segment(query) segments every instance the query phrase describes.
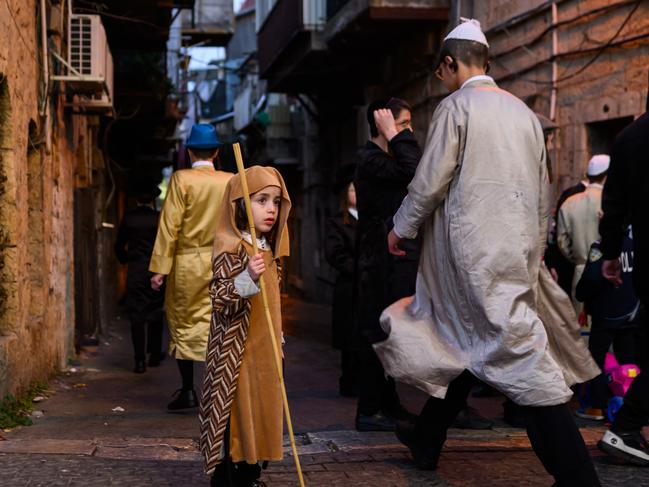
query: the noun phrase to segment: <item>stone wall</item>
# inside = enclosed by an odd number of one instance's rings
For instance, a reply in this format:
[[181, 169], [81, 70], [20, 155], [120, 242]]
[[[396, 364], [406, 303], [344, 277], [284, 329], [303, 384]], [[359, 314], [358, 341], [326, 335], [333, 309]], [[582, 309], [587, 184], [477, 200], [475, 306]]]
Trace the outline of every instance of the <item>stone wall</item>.
[[[491, 0], [474, 2], [475, 16], [482, 21], [491, 45], [493, 75], [500, 85], [523, 99], [535, 110], [547, 116], [552, 114], [552, 78], [553, 60], [556, 64], [557, 86], [554, 113], [559, 129], [550, 147], [557, 191], [576, 182], [583, 176], [587, 161], [593, 153], [608, 152], [614, 136], [625, 125], [645, 111], [649, 57], [649, 6], [645, 1], [630, 15], [636, 3], [623, 0], [558, 1], [554, 28], [551, 8], [541, 8], [546, 2], [536, 0], [518, 1]], [[522, 13], [521, 21], [504, 24]], [[553, 47], [553, 32], [557, 33]]]
[[[614, 37], [636, 4], [626, 0], [557, 0], [557, 29], [552, 29], [552, 11], [545, 0], [484, 0], [469, 2], [463, 0], [458, 14], [462, 16], [473, 16], [480, 20], [489, 40], [492, 59], [490, 73], [501, 86], [521, 98], [534, 110], [546, 116], [551, 116], [552, 63], [555, 59], [558, 78], [554, 118], [559, 128], [549, 144], [549, 154], [552, 161], [554, 177], [553, 185], [556, 192], [575, 183], [583, 176], [587, 161], [594, 152], [607, 152], [614, 135], [627, 123], [644, 112], [647, 94], [649, 61], [649, 4], [642, 3], [613, 40], [610, 48], [599, 50]], [[404, 98], [413, 105], [413, 122], [419, 141], [423, 143], [434, 109], [447, 92], [434, 75], [431, 67], [418, 74], [396, 68], [379, 92]], [[387, 65], [398, 59], [404, 47], [396, 46], [395, 53], [386, 52], [385, 61]], [[596, 59], [577, 76], [572, 75], [597, 55]], [[438, 48], [441, 37], [431, 36], [434, 51]], [[553, 58], [553, 30], [556, 30], [556, 54]], [[425, 48], [424, 43], [410, 44], [419, 51]], [[372, 98], [370, 86], [367, 99]]]
[[73, 206], [74, 174], [72, 133], [69, 118], [64, 115], [62, 100], [57, 96], [49, 97], [51, 144], [46, 143], [46, 126], [44, 114], [44, 94], [38, 1], [30, 0], [12, 0], [0, 3], [0, 395], [20, 392], [35, 380], [43, 380], [57, 368], [64, 365], [73, 344], [74, 326]]

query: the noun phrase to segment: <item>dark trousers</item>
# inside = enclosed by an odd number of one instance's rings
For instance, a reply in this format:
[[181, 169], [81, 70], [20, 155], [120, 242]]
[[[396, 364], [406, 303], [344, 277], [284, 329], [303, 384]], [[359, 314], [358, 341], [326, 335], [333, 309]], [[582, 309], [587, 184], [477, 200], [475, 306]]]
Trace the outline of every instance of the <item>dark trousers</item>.
[[[637, 333], [636, 328], [623, 328], [615, 330], [611, 330], [602, 328], [599, 323], [593, 323], [592, 329], [589, 340], [589, 350], [598, 367], [603, 371], [605, 358], [610, 346], [613, 345], [614, 353], [619, 364], [626, 364], [637, 363], [636, 345]], [[600, 409], [606, 409], [610, 395], [606, 375], [603, 373], [590, 381], [590, 400], [592, 407]]]
[[613, 426], [613, 430], [624, 431], [637, 431], [649, 423], [649, 358], [646, 351], [649, 350], [649, 326], [647, 318], [646, 306], [649, 303], [643, 302], [640, 319], [640, 338], [639, 343], [641, 350], [639, 364], [641, 371], [640, 375], [634, 380], [625, 396], [623, 405], [617, 415]]
[[194, 361], [190, 360], [177, 359], [177, 362], [182, 381], [182, 390], [187, 391], [194, 391]]
[[[601, 486], [586, 447], [567, 405], [543, 407], [523, 407], [527, 424], [527, 433], [536, 454], [548, 472], [555, 478], [557, 487], [586, 487]], [[467, 370], [450, 383], [445, 399], [429, 398], [417, 420], [416, 429], [419, 444], [438, 455], [441, 451], [447, 436], [447, 431], [459, 412], [464, 407], [469, 393], [474, 383], [474, 377]]]
[[148, 319], [142, 316], [135, 314], [131, 314], [130, 318], [131, 324], [131, 334], [135, 358], [137, 360], [145, 360], [147, 352], [151, 354], [160, 354], [162, 347], [163, 321], [161, 317], [153, 319]]
[[357, 410], [359, 415], [373, 415], [379, 412], [385, 413], [389, 415], [394, 414], [400, 409], [400, 401], [396, 390], [396, 386], [394, 380], [386, 377], [384, 369], [380, 361], [376, 355], [371, 345], [365, 344], [359, 352], [360, 360], [359, 394]]
[[358, 389], [359, 363], [358, 351], [353, 350], [341, 350], [341, 375], [339, 381], [340, 390], [350, 391], [354, 391]]

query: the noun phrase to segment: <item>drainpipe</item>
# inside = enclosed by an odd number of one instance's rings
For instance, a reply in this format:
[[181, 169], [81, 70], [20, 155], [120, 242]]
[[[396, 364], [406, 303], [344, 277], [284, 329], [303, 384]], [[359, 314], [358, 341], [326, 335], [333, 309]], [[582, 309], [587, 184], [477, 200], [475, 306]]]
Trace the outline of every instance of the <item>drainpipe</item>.
[[556, 58], [558, 54], [558, 34], [556, 26], [558, 22], [558, 11], [556, 1], [551, 4], [552, 34], [552, 56], [553, 60], [552, 65], [552, 85], [550, 105], [550, 114], [549, 118], [553, 121], [555, 121], [556, 115], [557, 91], [558, 67]]
[[44, 133], [46, 153], [51, 153], [52, 146], [50, 121], [49, 84], [49, 56], [47, 30], [47, 21], [46, 0], [40, 0], [41, 16], [41, 46], [43, 54], [43, 59], [42, 68], [44, 81], [45, 83], [44, 106], [43, 114], [45, 119], [44, 124]]

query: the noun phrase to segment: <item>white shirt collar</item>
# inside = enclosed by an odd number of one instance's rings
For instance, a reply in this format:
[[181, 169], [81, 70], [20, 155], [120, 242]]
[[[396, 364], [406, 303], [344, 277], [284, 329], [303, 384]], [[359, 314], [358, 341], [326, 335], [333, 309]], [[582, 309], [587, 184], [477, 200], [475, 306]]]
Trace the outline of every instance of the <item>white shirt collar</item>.
[[196, 161], [193, 163], [192, 164], [192, 168], [201, 167], [208, 167], [206, 166], [214, 167], [212, 162], [210, 161], [204, 161], [200, 160], [202, 161]]
[[[267, 239], [263, 236], [259, 237], [257, 237], [257, 245], [260, 250], [269, 250]], [[241, 231], [242, 238], [251, 245], [252, 245], [252, 237], [250, 233], [246, 231]]]
[[356, 208], [348, 208], [348, 212], [354, 219], [358, 220], [358, 212]]
[[464, 82], [461, 86], [460, 89], [464, 88], [466, 85], [472, 82], [480, 80], [488, 80], [494, 82], [493, 78], [491, 76], [485, 75], [478, 75], [471, 77]]

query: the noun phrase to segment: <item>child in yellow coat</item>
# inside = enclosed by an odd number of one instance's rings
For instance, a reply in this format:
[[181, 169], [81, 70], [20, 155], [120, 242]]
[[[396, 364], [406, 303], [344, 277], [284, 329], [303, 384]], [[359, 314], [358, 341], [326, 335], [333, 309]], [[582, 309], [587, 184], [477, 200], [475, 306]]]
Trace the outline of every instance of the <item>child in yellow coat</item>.
[[287, 221], [291, 203], [281, 174], [274, 168], [255, 166], [246, 170], [259, 253], [253, 256], [252, 238], [249, 234], [240, 175], [233, 177], [226, 188], [215, 239], [213, 257], [213, 279], [210, 287], [213, 309], [207, 350], [206, 369], [199, 415], [201, 430], [200, 446], [204, 458], [206, 473], [212, 474], [212, 486], [254, 487], [264, 485], [258, 480], [261, 472], [259, 462], [282, 460], [283, 419], [281, 391], [258, 283], [259, 276], [265, 275], [266, 291], [274, 329], [274, 341], [281, 342], [280, 275], [279, 259], [289, 253]]

